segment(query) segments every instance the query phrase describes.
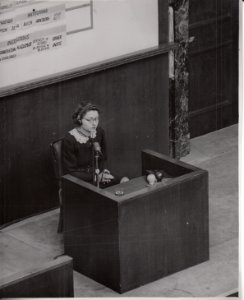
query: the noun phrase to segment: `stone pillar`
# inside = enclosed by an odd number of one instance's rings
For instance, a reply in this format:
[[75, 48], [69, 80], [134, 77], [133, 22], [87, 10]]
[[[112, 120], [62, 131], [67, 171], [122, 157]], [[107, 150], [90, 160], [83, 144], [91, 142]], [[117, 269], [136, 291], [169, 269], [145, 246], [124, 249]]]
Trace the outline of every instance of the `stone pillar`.
[[170, 155], [175, 158], [179, 158], [187, 155], [190, 151], [190, 136], [188, 123], [189, 119], [188, 112], [189, 86], [188, 78], [189, 78], [188, 54], [189, 44], [189, 30], [188, 26], [189, 22], [189, 0], [169, 0], [169, 22], [174, 25], [171, 27], [169, 23], [169, 29], [173, 28], [169, 34], [169, 42], [173, 37], [173, 41], [179, 45], [174, 51], [175, 52], [169, 54], [169, 63], [170, 67], [169, 76], [169, 120], [170, 144]]

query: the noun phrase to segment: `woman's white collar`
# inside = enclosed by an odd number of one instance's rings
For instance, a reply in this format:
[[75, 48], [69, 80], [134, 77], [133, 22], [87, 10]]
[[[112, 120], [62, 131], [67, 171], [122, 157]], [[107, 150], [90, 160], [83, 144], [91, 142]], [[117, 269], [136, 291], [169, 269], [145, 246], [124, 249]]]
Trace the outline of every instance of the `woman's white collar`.
[[[73, 137], [74, 135], [75, 140], [81, 144], [83, 144], [87, 143], [87, 142], [89, 139], [89, 137], [84, 135], [80, 132], [76, 129], [78, 128], [75, 128], [70, 131], [69, 132]], [[92, 137], [93, 138], [97, 137], [96, 136], [96, 131], [95, 131]]]

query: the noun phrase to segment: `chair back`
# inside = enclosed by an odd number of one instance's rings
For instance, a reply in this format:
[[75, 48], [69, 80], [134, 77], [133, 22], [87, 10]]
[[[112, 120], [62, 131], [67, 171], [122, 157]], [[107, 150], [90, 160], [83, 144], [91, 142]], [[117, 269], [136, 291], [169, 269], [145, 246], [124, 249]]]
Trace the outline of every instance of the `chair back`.
[[50, 144], [50, 148], [52, 157], [52, 162], [53, 162], [56, 179], [60, 180], [60, 178], [64, 175], [62, 163], [62, 138], [59, 139], [55, 141]]

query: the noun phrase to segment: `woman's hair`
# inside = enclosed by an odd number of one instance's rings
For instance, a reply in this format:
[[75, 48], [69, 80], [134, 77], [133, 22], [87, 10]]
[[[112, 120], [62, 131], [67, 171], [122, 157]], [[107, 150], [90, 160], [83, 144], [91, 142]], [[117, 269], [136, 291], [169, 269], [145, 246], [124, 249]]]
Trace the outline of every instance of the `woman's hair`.
[[72, 116], [72, 117], [74, 124], [79, 125], [81, 125], [82, 121], [83, 118], [88, 111], [94, 110], [100, 113], [100, 111], [98, 107], [96, 105], [89, 102], [81, 102], [77, 107], [75, 111]]

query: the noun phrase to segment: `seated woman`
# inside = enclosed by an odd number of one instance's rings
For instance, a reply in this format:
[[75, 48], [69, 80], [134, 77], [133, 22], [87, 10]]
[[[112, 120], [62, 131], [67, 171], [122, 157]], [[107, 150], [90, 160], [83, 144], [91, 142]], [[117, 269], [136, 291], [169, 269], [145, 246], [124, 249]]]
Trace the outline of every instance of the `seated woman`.
[[80, 103], [78, 106], [72, 117], [76, 127], [74, 128], [66, 134], [63, 140], [62, 147], [63, 165], [65, 173], [68, 173], [72, 175], [88, 182], [95, 183], [95, 153], [97, 153], [98, 159], [98, 165], [97, 180], [103, 185], [109, 184], [110, 182], [114, 181], [114, 178], [106, 168], [106, 162], [107, 158], [105, 136], [104, 130], [98, 125], [99, 121], [100, 111], [97, 106], [91, 103]]

